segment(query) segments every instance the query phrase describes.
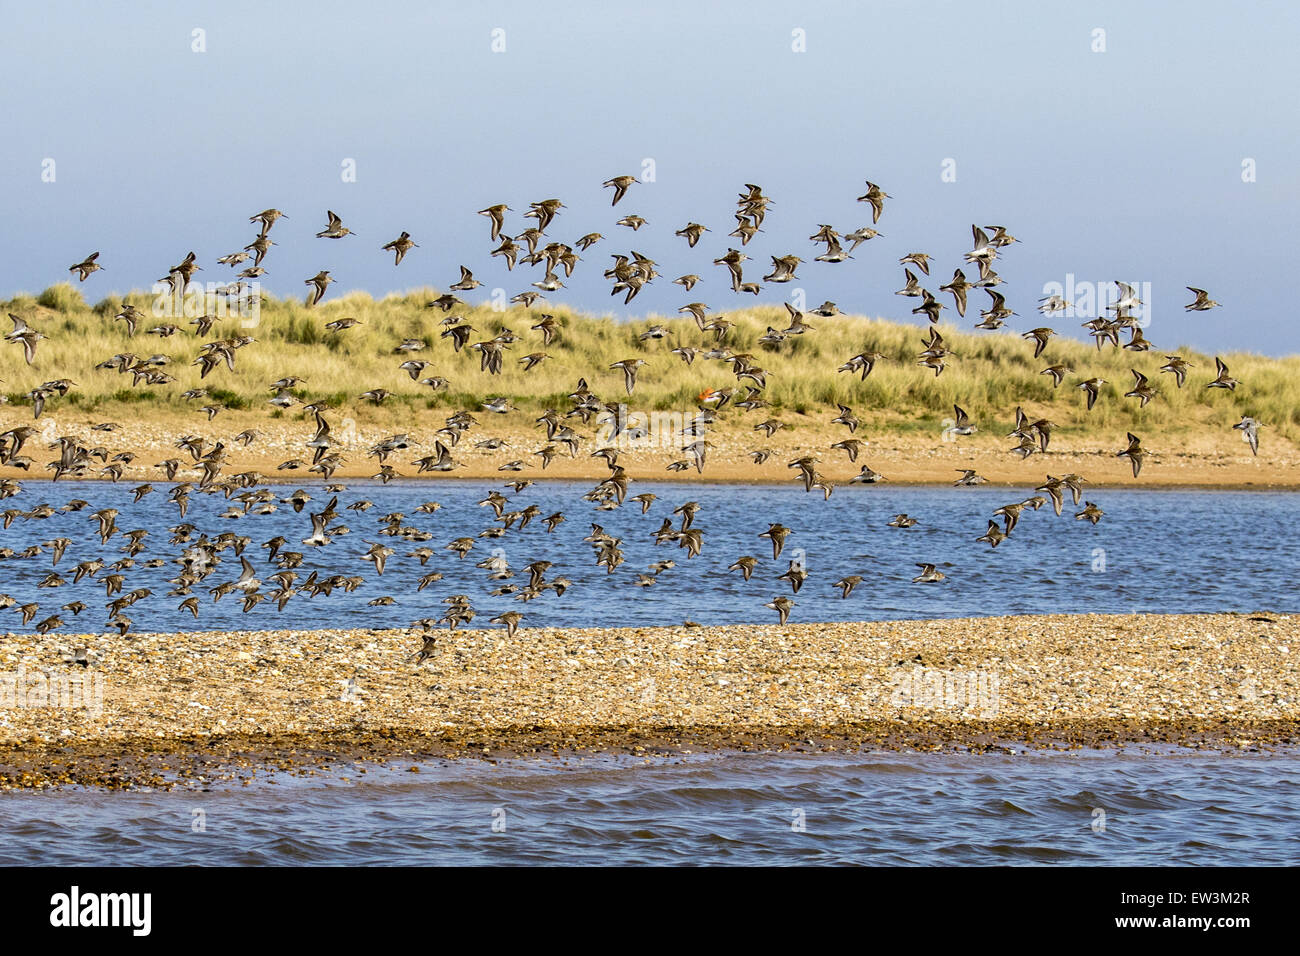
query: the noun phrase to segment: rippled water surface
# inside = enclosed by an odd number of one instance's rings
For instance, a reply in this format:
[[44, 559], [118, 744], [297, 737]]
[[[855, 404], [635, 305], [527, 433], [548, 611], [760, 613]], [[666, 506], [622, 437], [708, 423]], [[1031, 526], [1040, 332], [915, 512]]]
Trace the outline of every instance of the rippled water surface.
[[[236, 791], [11, 793], [0, 796], [0, 863], [906, 863], [1293, 864], [1300, 861], [1300, 756], [1141, 752], [1015, 755], [716, 755], [638, 763], [608, 758], [561, 762], [454, 763], [302, 779], [279, 776]], [[352, 531], [319, 551], [299, 544], [327, 496], [310, 484], [315, 500], [299, 515], [283, 504], [275, 514], [223, 519], [224, 497], [195, 495], [188, 520], [211, 537], [228, 530], [251, 538], [247, 553], [264, 579], [272, 572], [260, 543], [280, 534], [306, 555], [300, 573], [365, 575], [358, 591], [310, 599], [300, 594], [279, 614], [268, 602], [244, 615], [237, 595], [214, 604], [206, 588], [239, 573], [233, 552], [199, 589], [203, 614], [197, 623], [166, 593], [177, 566], [127, 568], [122, 590], [149, 587], [154, 594], [129, 609], [137, 630], [401, 625], [441, 613], [443, 596], [470, 594], [483, 621], [507, 609], [521, 609], [528, 625], [578, 626], [769, 621], [775, 616], [761, 605], [790, 588], [776, 577], [798, 558], [810, 573], [791, 616], [794, 622], [1048, 612], [1300, 611], [1300, 588], [1260, 586], [1261, 577], [1300, 569], [1300, 494], [1090, 490], [1106, 516], [1097, 527], [1050, 511], [1025, 512], [1012, 537], [994, 552], [976, 541], [994, 507], [1027, 498], [1031, 489], [840, 487], [828, 502], [797, 488], [638, 483], [631, 489], [660, 495], [646, 516], [635, 503], [603, 512], [580, 499], [591, 483], [543, 483], [512, 496], [509, 508], [564, 512], [570, 519], [549, 535], [539, 520], [498, 540], [480, 539], [463, 562], [443, 546], [493, 525], [491, 511], [477, 504], [498, 482], [396, 483], [355, 485], [340, 496], [339, 510]], [[56, 570], [70, 580], [77, 561], [120, 558], [121, 535], [101, 546], [87, 512], [116, 506], [119, 528], [150, 531], [139, 559], [176, 557], [167, 529], [180, 519], [162, 489], [136, 505], [123, 485], [32, 482], [11, 507], [86, 498], [92, 508], [43, 520], [16, 519], [0, 535], [0, 544], [15, 551], [62, 536], [74, 541]], [[54, 589], [35, 587], [51, 569], [49, 552], [0, 562], [0, 592], [42, 605], [37, 621], [70, 600], [83, 600], [89, 608], [67, 626], [96, 631], [104, 619], [104, 586], [92, 579]], [[523, 605], [487, 592], [498, 584], [474, 564], [497, 549], [515, 570], [543, 558], [574, 585]], [[679, 503], [698, 501], [704, 553], [692, 561], [676, 546], [655, 547], [650, 535]], [[375, 535], [377, 516], [395, 511], [431, 534], [435, 555], [423, 569], [409, 553], [416, 545]], [[582, 540], [595, 521], [624, 542], [627, 562], [608, 576]], [[382, 578], [359, 558], [369, 539], [399, 548]], [[772, 520], [795, 529], [779, 562], [759, 534]], [[939, 563], [949, 580], [933, 587], [909, 583], [918, 561]], [[666, 557], [678, 562], [649, 589], [634, 587], [635, 573]], [[725, 568], [743, 553], [761, 558], [750, 583]], [[865, 579], [846, 602], [829, 585], [848, 573]], [[886, 527], [898, 511], [920, 519], [910, 531]], [[433, 569], [445, 579], [417, 594], [415, 580]], [[21, 619], [10, 609], [0, 626], [20, 631]], [[444, 506], [433, 515], [414, 513], [428, 499]], [[364, 497], [375, 504], [366, 513], [345, 506]], [[366, 605], [384, 594], [397, 600], [392, 608]]]
[[[1262, 576], [1300, 568], [1300, 495], [1289, 493], [1090, 490], [1087, 496], [1107, 513], [1097, 527], [1074, 519], [1068, 496], [1064, 516], [1026, 510], [1014, 532], [995, 552], [977, 540], [994, 508], [1028, 498], [1032, 488], [840, 487], [828, 502], [794, 487], [633, 483], [631, 493], [650, 491], [660, 496], [645, 516], [633, 501], [614, 511], [599, 511], [580, 499], [591, 483], [540, 483], [511, 496], [507, 511], [537, 505], [543, 517], [559, 510], [569, 519], [550, 534], [539, 519], [498, 539], [479, 539], [462, 561], [445, 544], [494, 525], [491, 509], [476, 504], [500, 482], [355, 483], [339, 496], [338, 509], [350, 533], [317, 550], [299, 543], [312, 531], [309, 516], [330, 498], [316, 485], [305, 485], [314, 497], [301, 514], [282, 504], [274, 514], [220, 518], [231, 505], [222, 495], [194, 495], [187, 520], [211, 537], [227, 531], [252, 539], [246, 551], [264, 581], [274, 570], [260, 544], [280, 534], [306, 556], [299, 573], [363, 575], [366, 582], [356, 592], [292, 599], [281, 613], [269, 601], [244, 614], [238, 593], [214, 603], [207, 588], [239, 576], [239, 562], [230, 549], [214, 574], [194, 590], [203, 603], [199, 621], [176, 609], [182, 598], [166, 595], [181, 545], [170, 545], [168, 529], [181, 520], [163, 485], [136, 505], [125, 485], [33, 482], [7, 505], [28, 510], [43, 500], [57, 507], [73, 497], [92, 502], [87, 510], [39, 520], [18, 519], [0, 533], [0, 545], [16, 551], [62, 536], [74, 542], [55, 570], [71, 582], [73, 565], [98, 556], [110, 563], [123, 557], [121, 534], [102, 546], [88, 514], [101, 506], [118, 508], [118, 527], [150, 531], [135, 567], [124, 571], [123, 592], [148, 587], [154, 594], [128, 609], [137, 631], [335, 626], [403, 626], [418, 618], [441, 615], [446, 595], [468, 593], [480, 615], [476, 624], [511, 608], [525, 612], [525, 626], [650, 625], [694, 620], [700, 623], [767, 622], [776, 616], [761, 605], [791, 588], [776, 577], [800, 559], [809, 573], [791, 617], [795, 621], [937, 617], [1040, 612], [1300, 611], [1300, 588], [1261, 588]], [[0, 561], [0, 591], [41, 606], [33, 624], [75, 599], [88, 605], [79, 618], [62, 611], [68, 629], [99, 630], [106, 617], [104, 586], [93, 578], [55, 588], [36, 588], [53, 567], [49, 554]], [[674, 544], [656, 547], [650, 534], [681, 502], [699, 502], [695, 525], [704, 530], [702, 555], [692, 560]], [[551, 592], [527, 604], [487, 594], [502, 583], [527, 584], [525, 564], [551, 560], [547, 579], [562, 575], [574, 583], [562, 597]], [[403, 512], [406, 524], [432, 533], [433, 557], [424, 568], [409, 554], [418, 544], [376, 535], [379, 515]], [[594, 550], [582, 541], [594, 521], [623, 542], [627, 560], [611, 574], [594, 564]], [[371, 540], [397, 547], [382, 578], [361, 557]], [[775, 520], [795, 529], [778, 561], [761, 533]], [[661, 558], [677, 561], [649, 590], [635, 586], [636, 574]], [[935, 562], [949, 579], [936, 585], [912, 585], [916, 562]], [[498, 553], [517, 575], [494, 583], [476, 563]], [[725, 569], [743, 553], [761, 559], [751, 582]], [[830, 584], [845, 574], [862, 574], [864, 582], [846, 602]], [[904, 530], [887, 527], [899, 511], [920, 519], [916, 527]], [[417, 593], [417, 579], [431, 570], [444, 573], [443, 580]], [[415, 514], [416, 505], [432, 499], [443, 505], [435, 514]], [[10, 609], [0, 627], [21, 630], [21, 619]], [[364, 498], [374, 503], [367, 512], [348, 511], [346, 506]], [[368, 607], [368, 600], [391, 595], [395, 605]], [[169, 559], [163, 568], [142, 567], [149, 558]], [[286, 497], [294, 486], [276, 487]]]
[[1300, 859], [1300, 757], [1144, 751], [992, 755], [723, 755], [638, 763], [612, 759], [425, 765], [419, 775], [394, 767], [351, 778], [291, 778], [214, 792], [5, 794], [0, 799], [0, 864], [490, 864], [494, 863], [587, 864], [898, 864], [1295, 865]]

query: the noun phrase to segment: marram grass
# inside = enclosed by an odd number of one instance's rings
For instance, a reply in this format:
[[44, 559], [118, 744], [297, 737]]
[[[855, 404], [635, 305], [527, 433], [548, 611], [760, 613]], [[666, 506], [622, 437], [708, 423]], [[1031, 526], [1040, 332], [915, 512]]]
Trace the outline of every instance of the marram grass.
[[[155, 318], [150, 311], [154, 296], [141, 290], [126, 297], [146, 314], [133, 338], [114, 316], [121, 309], [121, 295], [88, 306], [76, 288], [63, 282], [35, 296], [18, 296], [3, 305], [49, 337], [39, 343], [34, 366], [25, 364], [20, 344], [0, 344], [0, 390], [16, 407], [31, 403], [25, 393], [46, 381], [67, 377], [78, 385], [56, 403], [105, 418], [194, 409], [180, 394], [202, 384], [214, 400], [233, 408], [265, 408], [271, 382], [291, 374], [305, 379], [293, 394], [363, 411], [360, 393], [381, 386], [393, 394], [384, 407], [434, 419], [499, 395], [525, 410], [564, 407], [580, 376], [605, 401], [626, 401], [633, 410], [690, 409], [704, 388], [736, 385], [728, 364], [698, 358], [691, 367], [669, 351], [677, 345], [710, 347], [714, 334], [700, 331], [689, 316], [654, 316], [627, 321], [585, 315], [541, 300], [533, 310], [467, 307], [454, 311], [476, 328], [469, 342], [487, 339], [507, 327], [519, 335], [498, 376], [479, 371], [479, 355], [467, 348], [456, 354], [440, 323], [446, 313], [425, 306], [439, 293], [425, 288], [376, 300], [362, 292], [330, 297], [312, 309], [299, 300], [264, 297], [256, 326], [244, 328], [236, 315], [221, 319], [203, 341], [184, 317]], [[1159, 348], [1137, 353], [1056, 336], [1037, 360], [1032, 345], [1014, 332], [979, 332], [946, 324], [938, 326], [954, 356], [940, 377], [917, 364], [924, 327], [856, 316], [806, 317], [815, 330], [770, 349], [756, 343], [769, 325], [784, 329], [788, 318], [782, 306], [756, 306], [724, 313], [734, 325], [724, 344], [736, 353], [747, 353], [769, 374], [765, 396], [776, 413], [818, 414], [839, 402], [850, 406], [872, 428], [903, 430], [935, 426], [959, 404], [978, 422], [1012, 422], [1016, 405], [1085, 435], [1092, 431], [1229, 427], [1247, 414], [1287, 439], [1300, 435], [1300, 355], [1275, 359], [1247, 353], [1221, 355], [1240, 384], [1234, 392], [1203, 388], [1214, 376], [1214, 357], [1154, 336]], [[131, 377], [93, 367], [122, 352], [169, 356], [174, 385], [131, 387]], [[201, 381], [193, 361], [204, 340], [251, 334], [257, 342], [238, 350], [234, 372], [222, 365]], [[450, 388], [435, 393], [397, 368], [408, 357], [431, 362], [420, 376], [444, 376]], [[862, 350], [886, 355], [866, 381], [836, 368]], [[1132, 368], [1144, 372], [1160, 393], [1145, 409], [1121, 395], [1133, 386]], [[632, 357], [645, 357], [633, 397], [626, 398], [622, 374], [608, 365]], [[1175, 352], [1194, 364], [1182, 389], [1158, 368]], [[1091, 413], [1076, 383], [1098, 375], [1108, 381]], [[556, 342], [543, 347], [540, 332], [529, 331], [545, 312], [555, 316], [560, 327]], [[1058, 389], [1041, 370], [1058, 362], [1074, 368]], [[641, 343], [637, 335], [656, 323], [671, 329], [669, 338]], [[522, 371], [518, 358], [542, 350], [549, 358], [530, 372]], [[324, 323], [348, 316], [362, 324], [339, 334], [328, 330]], [[420, 339], [428, 348], [410, 355], [393, 351], [404, 339]], [[182, 329], [168, 339], [146, 333], [148, 329], [168, 322]], [[1045, 322], [1070, 330], [1074, 320], [1051, 319]]]

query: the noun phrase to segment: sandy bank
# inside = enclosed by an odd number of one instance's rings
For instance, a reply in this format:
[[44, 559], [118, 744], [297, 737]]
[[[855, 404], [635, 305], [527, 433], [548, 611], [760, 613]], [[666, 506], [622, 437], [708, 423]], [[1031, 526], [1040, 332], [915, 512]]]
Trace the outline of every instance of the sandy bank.
[[[166, 774], [212, 779], [264, 765], [304, 769], [346, 761], [596, 751], [644, 753], [715, 749], [990, 748], [1011, 741], [1040, 746], [1078, 746], [1143, 741], [1241, 746], [1300, 743], [1300, 617], [1265, 615], [1060, 615], [901, 622], [607, 629], [523, 629], [509, 642], [503, 629], [443, 630], [434, 655], [417, 667], [418, 638], [405, 630], [205, 632], [171, 634], [0, 636], [0, 677], [19, 689], [0, 688], [0, 788], [78, 782], [109, 786], [162, 782]], [[75, 678], [90, 690], [88, 706], [50, 706]], [[83, 643], [91, 650], [88, 669], [62, 660], [67, 650]]]
[[[1033, 488], [1048, 475], [1081, 474], [1095, 487], [1300, 490], [1300, 452], [1290, 442], [1271, 436], [1256, 458], [1234, 430], [1212, 434], [1198, 432], [1144, 439], [1147, 456], [1140, 476], [1134, 479], [1128, 460], [1115, 456], [1126, 444], [1123, 430], [1082, 434], [1064, 430], [1054, 435], [1048, 451], [1022, 459], [1009, 451], [1014, 442], [985, 432], [945, 442], [940, 433], [860, 429], [855, 436], [865, 443], [855, 463], [832, 444], [850, 436], [846, 429], [827, 425], [823, 415], [804, 416], [785, 414], [789, 425], [768, 438], [743, 422], [722, 423], [708, 434], [709, 447], [703, 472], [666, 470], [670, 463], [687, 457], [680, 448], [690, 439], [644, 441], [621, 444], [619, 462], [633, 480], [753, 483], [792, 483], [796, 475], [786, 462], [805, 455], [818, 456], [817, 469], [834, 483], [845, 484], [867, 464], [893, 484], [951, 484], [962, 469], [973, 469], [994, 484]], [[268, 421], [263, 415], [231, 411], [210, 422], [168, 416], [124, 419], [110, 436], [91, 430], [92, 419], [42, 419], [42, 436], [23, 450], [36, 461], [26, 470], [0, 465], [0, 477], [35, 483], [50, 476], [43, 464], [55, 455], [44, 448], [57, 435], [70, 434], [92, 446], [105, 444], [136, 455], [120, 478], [128, 487], [165, 478], [157, 463], [174, 457], [183, 463], [177, 479], [196, 481], [201, 473], [187, 454], [174, 446], [177, 435], [190, 434], [227, 445], [223, 475], [254, 471], [268, 481], [318, 487], [322, 476], [310, 473], [311, 452], [303, 446], [315, 431], [310, 422]], [[610, 474], [603, 459], [589, 456], [598, 445], [594, 428], [578, 428], [584, 439], [575, 458], [561, 452], [544, 470], [536, 453], [549, 444], [529, 414], [514, 413], [504, 416], [479, 415], [481, 422], [451, 452], [460, 466], [450, 473], [426, 472], [422, 477], [434, 482], [451, 478], [504, 482], [515, 478], [598, 481]], [[418, 421], [373, 421], [335, 429], [336, 450], [344, 459], [333, 480], [368, 483], [380, 470], [380, 461], [367, 453], [375, 444], [400, 431], [419, 443], [387, 460], [401, 478], [417, 477], [416, 459], [433, 453], [442, 419], [429, 414]], [[493, 451], [474, 446], [485, 438], [501, 438], [505, 444]], [[761, 448], [773, 452], [763, 464], [754, 464], [750, 453]], [[232, 439], [247, 429], [257, 433], [248, 447]], [[500, 470], [512, 460], [525, 463], [521, 471]], [[301, 460], [300, 468], [279, 470], [281, 462]]]

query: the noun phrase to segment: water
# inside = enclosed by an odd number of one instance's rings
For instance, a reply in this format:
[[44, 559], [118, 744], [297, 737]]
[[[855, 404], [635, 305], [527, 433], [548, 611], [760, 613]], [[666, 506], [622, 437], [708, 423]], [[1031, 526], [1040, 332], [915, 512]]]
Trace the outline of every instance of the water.
[[[1251, 755], [1133, 750], [1126, 752], [1027, 754], [714, 755], [640, 761], [610, 757], [562, 761], [455, 762], [298, 778], [280, 774], [243, 788], [195, 792], [17, 792], [0, 795], [0, 863], [95, 864], [859, 863], [878, 864], [1294, 864], [1300, 861], [1300, 754]], [[187, 519], [211, 537], [228, 530], [253, 538], [247, 552], [263, 578], [272, 571], [259, 544], [278, 534], [307, 556], [299, 572], [366, 576], [357, 592], [292, 600], [281, 614], [265, 603], [245, 615], [236, 596], [212, 604], [205, 587], [238, 575], [232, 554], [199, 590], [203, 614], [197, 623], [165, 595], [177, 566], [127, 569], [123, 591], [148, 586], [155, 594], [129, 609], [137, 630], [398, 626], [441, 612], [446, 594], [469, 593], [483, 621], [507, 609], [523, 610], [526, 626], [614, 626], [771, 621], [762, 604], [790, 588], [776, 577], [796, 558], [809, 570], [791, 620], [810, 621], [1069, 612], [1300, 611], [1297, 589], [1259, 586], [1259, 577], [1300, 568], [1300, 495], [1282, 493], [1092, 490], [1087, 497], [1107, 512], [1097, 527], [1043, 510], [1024, 514], [1012, 537], [995, 551], [976, 541], [993, 509], [1033, 493], [1026, 489], [841, 487], [828, 502], [797, 488], [635, 483], [661, 497], [644, 517], [635, 503], [602, 512], [580, 499], [591, 483], [543, 483], [512, 496], [508, 510], [532, 505], [569, 516], [553, 535], [539, 521], [496, 540], [478, 539], [470, 557], [459, 562], [444, 544], [492, 525], [490, 510], [476, 505], [498, 482], [358, 483], [340, 496], [338, 509], [354, 532], [317, 551], [299, 544], [327, 496], [307, 485], [316, 499], [303, 511], [224, 520], [225, 498], [195, 495]], [[57, 570], [70, 579], [72, 565], [97, 556], [116, 561], [122, 538], [101, 547], [87, 511], [118, 507], [120, 529], [149, 529], [147, 557], [175, 557], [166, 529], [180, 520], [161, 489], [135, 505], [126, 486], [30, 483], [12, 506], [86, 498], [92, 509], [42, 520], [17, 520], [0, 534], [0, 545], [17, 550], [64, 535], [74, 541]], [[103, 586], [89, 579], [53, 590], [35, 587], [51, 567], [48, 556], [0, 561], [0, 592], [43, 604], [37, 620], [74, 598], [90, 607], [68, 627], [94, 631], [102, 621]], [[473, 567], [497, 548], [515, 570], [543, 558], [574, 585], [526, 604], [489, 596], [488, 570]], [[693, 561], [675, 546], [655, 547], [649, 533], [683, 501], [697, 500], [705, 550]], [[405, 555], [417, 545], [373, 535], [377, 517], [393, 510], [434, 535], [427, 567]], [[608, 576], [581, 539], [594, 521], [625, 542], [626, 563]], [[360, 558], [369, 539], [399, 548], [382, 578]], [[634, 587], [635, 573], [666, 557], [678, 562], [651, 590]], [[772, 520], [794, 528], [780, 561], [759, 534]], [[934, 587], [910, 584], [918, 561], [938, 563], [950, 580]], [[752, 581], [725, 570], [742, 553], [761, 558]], [[846, 602], [829, 585], [846, 573], [865, 579]], [[910, 531], [886, 527], [898, 511], [921, 519]], [[415, 579], [435, 569], [445, 579], [417, 594]], [[444, 506], [432, 516], [414, 513], [416, 504], [432, 498]], [[363, 497], [375, 502], [368, 513], [348, 512], [345, 506]], [[395, 607], [367, 607], [368, 599], [392, 594]]]
[[[645, 626], [693, 620], [703, 624], [771, 622], [776, 615], [761, 606], [791, 588], [777, 577], [797, 558], [809, 572], [791, 617], [793, 621], [866, 620], [1064, 612], [1149, 612], [1300, 611], [1300, 590], [1260, 586], [1260, 575], [1300, 567], [1300, 542], [1292, 531], [1300, 519], [1300, 496], [1293, 493], [1093, 490], [1086, 495], [1107, 513], [1098, 526], [1075, 520], [1069, 503], [1059, 519], [1049, 509], [1024, 513], [1013, 535], [995, 551], [977, 541], [993, 509], [1033, 494], [1026, 488], [840, 487], [828, 502], [797, 487], [634, 483], [630, 491], [660, 495], [646, 516], [633, 501], [614, 511], [600, 511], [580, 498], [592, 483], [542, 482], [514, 495], [507, 511], [537, 504], [543, 516], [561, 510], [569, 519], [549, 534], [539, 519], [498, 539], [478, 539], [462, 561], [444, 545], [493, 525], [491, 509], [475, 504], [500, 482], [358, 483], [339, 496], [339, 512], [353, 532], [318, 550], [299, 543], [312, 530], [308, 515], [329, 500], [316, 484], [305, 486], [315, 497], [299, 515], [283, 504], [275, 514], [220, 518], [230, 504], [222, 495], [194, 495], [186, 520], [211, 537], [227, 531], [252, 537], [246, 553], [264, 580], [274, 570], [260, 544], [279, 534], [306, 557], [299, 573], [364, 575], [365, 582], [356, 592], [292, 599], [281, 613], [268, 601], [245, 614], [238, 594], [213, 602], [206, 588], [239, 577], [239, 562], [229, 550], [217, 571], [194, 591], [202, 601], [198, 622], [166, 595], [181, 545], [169, 545], [168, 528], [180, 522], [176, 508], [165, 501], [166, 484], [135, 505], [127, 486], [96, 483], [31, 484], [9, 507], [87, 499], [91, 508], [42, 520], [17, 520], [0, 534], [0, 544], [15, 551], [65, 535], [74, 542], [56, 569], [69, 580], [75, 563], [99, 556], [109, 563], [123, 556], [120, 534], [101, 547], [89, 510], [117, 507], [119, 528], [150, 531], [136, 566], [124, 572], [123, 592], [145, 587], [154, 593], [127, 610], [137, 631], [406, 626], [416, 618], [441, 616], [448, 594], [469, 594], [482, 622], [506, 610], [522, 610], [526, 626]], [[88, 605], [79, 618], [62, 611], [68, 630], [98, 630], [106, 618], [104, 586], [90, 578], [54, 589], [35, 587], [52, 568], [48, 556], [0, 561], [0, 589], [20, 603], [41, 604], [33, 624], [73, 599]], [[694, 526], [704, 529], [703, 553], [691, 561], [677, 545], [655, 546], [649, 533], [687, 499], [701, 504]], [[525, 603], [487, 593], [502, 583], [527, 584], [526, 564], [543, 559], [554, 563], [546, 578], [562, 575], [574, 582], [570, 590]], [[403, 511], [405, 523], [433, 533], [434, 557], [423, 567], [408, 552], [420, 545], [375, 535], [378, 515]], [[627, 561], [612, 574], [595, 565], [593, 548], [582, 542], [594, 521], [623, 542]], [[794, 528], [780, 559], [773, 562], [769, 540], [757, 536], [773, 520]], [[362, 557], [370, 540], [398, 548], [382, 577]], [[509, 582], [493, 582], [474, 564], [497, 553], [517, 572]], [[912, 585], [916, 562], [936, 562], [950, 580], [935, 586]], [[635, 587], [636, 574], [661, 558], [677, 561], [650, 589]], [[751, 582], [725, 568], [744, 553], [761, 559]], [[865, 580], [847, 601], [830, 584], [845, 574], [861, 574]], [[920, 519], [918, 527], [901, 531], [886, 525], [900, 511]], [[417, 578], [431, 570], [444, 573], [443, 580], [416, 593]], [[415, 513], [416, 504], [433, 499], [444, 506], [433, 515]], [[347, 505], [365, 497], [375, 505], [366, 513], [346, 511]], [[140, 566], [151, 556], [169, 559], [160, 569]], [[21, 631], [21, 620], [10, 610], [4, 627]], [[368, 607], [367, 601], [389, 595], [394, 606]]]
[[1024, 754], [716, 755], [644, 763], [606, 758], [567, 761], [516, 761], [494, 766], [475, 761], [374, 771], [358, 779], [281, 777], [249, 787], [206, 792], [10, 793], [0, 799], [0, 865], [350, 864], [896, 864], [1295, 865], [1300, 860], [1300, 756], [1104, 751]]

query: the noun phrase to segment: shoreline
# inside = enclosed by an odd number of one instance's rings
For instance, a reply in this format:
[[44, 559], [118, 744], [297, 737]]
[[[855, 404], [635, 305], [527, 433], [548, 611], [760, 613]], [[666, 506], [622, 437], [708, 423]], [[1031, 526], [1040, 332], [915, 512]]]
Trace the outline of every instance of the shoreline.
[[[111, 789], [247, 779], [269, 769], [309, 774], [338, 764], [600, 753], [646, 756], [707, 752], [900, 750], [1006, 752], [1007, 746], [1066, 749], [1152, 743], [1201, 749], [1293, 747], [1300, 741], [1300, 616], [1266, 615], [1053, 615], [821, 624], [520, 630], [511, 643], [502, 629], [441, 630], [433, 655], [418, 668], [412, 660], [421, 640], [408, 630], [235, 631], [129, 635], [0, 635], [0, 674], [40, 675], [49, 689], [72, 677], [102, 685], [100, 708], [0, 704], [0, 791], [78, 785]], [[62, 649], [81, 642], [91, 650], [88, 670], [62, 662]]]
[[254, 784], [266, 776], [284, 772], [298, 777], [363, 775], [383, 769], [420, 773], [420, 765], [435, 761], [479, 761], [490, 764], [521, 759], [602, 757], [663, 758], [706, 755], [781, 753], [828, 754], [922, 753], [992, 755], [1117, 750], [1133, 747], [1175, 748], [1186, 752], [1300, 753], [1300, 719], [1265, 721], [1173, 721], [1150, 723], [1121, 719], [1042, 725], [1037, 722], [992, 722], [980, 728], [954, 722], [885, 722], [830, 726], [689, 728], [641, 727], [505, 728], [400, 737], [385, 731], [287, 735], [251, 735], [129, 740], [114, 748], [82, 744], [34, 753], [23, 747], [0, 746], [0, 792], [78, 787], [108, 791], [148, 788], [155, 790], [208, 789], [215, 785]]
[[[1202, 491], [1279, 493], [1300, 491], [1300, 474], [1292, 480], [1269, 482], [1239, 480], [1223, 481], [1155, 481], [1089, 480], [1089, 490], [1145, 492]], [[627, 472], [633, 481], [690, 486], [753, 487], [794, 487], [794, 480], [774, 477], [726, 477], [692, 473], [684, 477], [678, 474], [650, 475], [630, 467]], [[442, 485], [505, 484], [506, 473], [485, 470], [477, 474], [460, 474], [448, 476], [404, 475], [391, 481], [396, 486], [433, 488]], [[49, 487], [76, 482], [92, 482], [98, 484], [130, 484], [147, 480], [144, 475], [113, 482], [107, 478], [90, 476], [56, 481], [46, 476], [0, 475], [0, 481], [9, 476], [25, 485]], [[552, 474], [527, 475], [536, 485], [559, 484], [589, 485], [604, 480], [609, 471], [562, 475]], [[938, 488], [957, 487], [948, 479], [891, 476], [887, 481], [878, 483], [877, 487]], [[262, 475], [258, 486], [303, 487], [326, 483], [323, 479], [313, 476], [310, 481], [273, 475]], [[1023, 480], [990, 479], [979, 486], [987, 488], [1029, 488], [1043, 479], [1028, 476]], [[370, 480], [367, 475], [335, 473], [330, 482], [348, 484], [354, 490]], [[155, 478], [150, 483], [164, 487], [184, 481], [180, 475], [172, 482]], [[854, 491], [856, 487], [843, 480], [836, 489]]]
[[[817, 420], [810, 420], [766, 440], [739, 424], [720, 425], [709, 434], [710, 447], [703, 470], [667, 471], [668, 464], [684, 457], [677, 445], [620, 447], [618, 462], [632, 482], [768, 486], [796, 484], [797, 473], [786, 464], [795, 458], [815, 456], [818, 470], [842, 491], [865, 464], [884, 476], [883, 486], [951, 487], [961, 470], [974, 470], [995, 487], [1035, 487], [1048, 475], [1080, 474], [1086, 479], [1085, 489], [1300, 490], [1300, 454], [1289, 442], [1277, 441], [1259, 458], [1230, 435], [1187, 435], [1150, 449], [1140, 477], [1134, 478], [1127, 460], [1116, 456], [1123, 437], [1064, 435], [1054, 439], [1049, 451], [1021, 459], [1008, 451], [1008, 443], [983, 433], [951, 443], [931, 434], [881, 433], [865, 442], [855, 462], [831, 445], [848, 435]], [[599, 482], [611, 474], [603, 459], [582, 451], [572, 458], [560, 453], [544, 470], [534, 452], [547, 444], [543, 433], [514, 421], [485, 425], [481, 434], [504, 441], [496, 451], [473, 447], [480, 434], [475, 432], [451, 450], [457, 465], [453, 472], [416, 474], [415, 459], [433, 452], [437, 436], [416, 422], [368, 423], [336, 447], [344, 459], [329, 481], [374, 485], [381, 463], [367, 452], [391, 433], [411, 430], [413, 443], [406, 451], [388, 456], [396, 480], [434, 487], [440, 482], [484, 481], [501, 484], [510, 480]], [[307, 471], [312, 457], [302, 446], [312, 432], [305, 424], [268, 423], [246, 413], [230, 413], [224, 425], [184, 426], [209, 444], [226, 442], [225, 476], [255, 472], [260, 485], [323, 485], [325, 478]], [[202, 472], [175, 446], [169, 430], [147, 422], [123, 425], [113, 436], [113, 445], [130, 448], [135, 458], [124, 467], [117, 484], [166, 483], [158, 461], [183, 458], [175, 480], [196, 482]], [[39, 459], [26, 469], [0, 465], [0, 478], [47, 489], [57, 486]], [[66, 423], [48, 429], [41, 442], [67, 432], [88, 443], [102, 441], [87, 423]], [[242, 428], [257, 434], [248, 448], [231, 439]], [[749, 453], [762, 446], [772, 453], [762, 465], [753, 463]], [[94, 467], [85, 477], [61, 481], [110, 481]], [[304, 462], [297, 470], [279, 470], [277, 466], [293, 458]], [[504, 464], [523, 461], [521, 470], [500, 470]]]

